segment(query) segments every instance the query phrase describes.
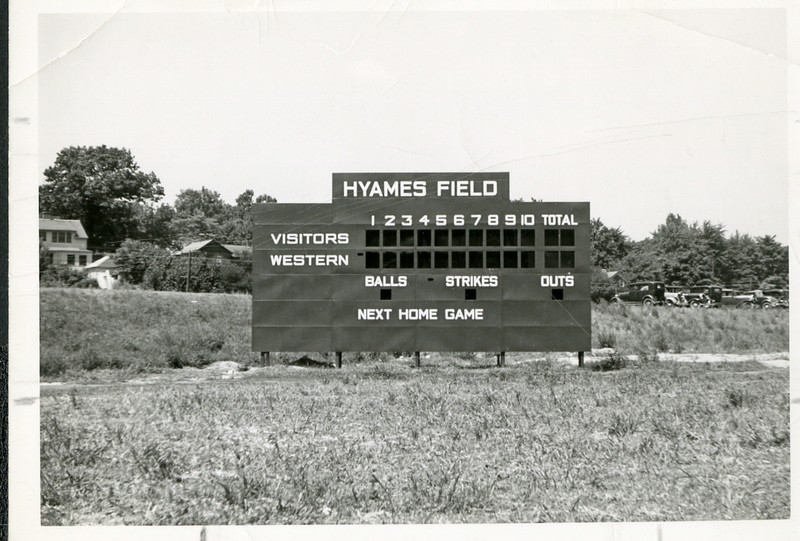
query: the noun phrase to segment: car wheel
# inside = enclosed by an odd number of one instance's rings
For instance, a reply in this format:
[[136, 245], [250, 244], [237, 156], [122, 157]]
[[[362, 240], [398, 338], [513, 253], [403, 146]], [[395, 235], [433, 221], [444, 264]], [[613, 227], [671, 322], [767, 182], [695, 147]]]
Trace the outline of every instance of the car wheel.
[[642, 302], [642, 306], [646, 307], [650, 307], [653, 306], [653, 302], [652, 298], [644, 298]]
[[771, 309], [772, 307], [771, 303], [767, 302], [766, 302], [762, 304], [761, 308], [766, 310], [767, 309]]
[[692, 308], [698, 308], [700, 305], [699, 301], [696, 300], [692, 300], [689, 305]]

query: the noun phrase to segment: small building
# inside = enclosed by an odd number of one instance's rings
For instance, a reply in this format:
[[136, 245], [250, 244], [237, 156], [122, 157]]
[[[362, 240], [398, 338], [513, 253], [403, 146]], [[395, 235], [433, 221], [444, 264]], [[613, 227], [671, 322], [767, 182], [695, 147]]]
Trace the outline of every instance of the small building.
[[242, 245], [225, 244], [221, 246], [223, 246], [232, 253], [234, 260], [245, 261], [250, 261], [252, 258], [252, 246]]
[[235, 258], [233, 252], [217, 241], [212, 240], [199, 241], [188, 244], [181, 249], [173, 253], [173, 255], [181, 256], [186, 255], [191, 255], [197, 257], [202, 257], [207, 259], [226, 260], [231, 260]]
[[628, 281], [619, 271], [606, 271], [606, 276], [614, 285], [616, 289], [622, 289], [627, 287]]
[[112, 256], [107, 255], [94, 262], [86, 265], [85, 270], [89, 278], [96, 281], [100, 289], [113, 289], [115, 285], [119, 282], [121, 278], [119, 268]]
[[83, 268], [92, 262], [92, 251], [87, 249], [88, 236], [80, 221], [75, 220], [52, 218], [39, 218], [39, 239], [46, 246], [48, 263], [58, 265], [66, 265], [76, 268]]

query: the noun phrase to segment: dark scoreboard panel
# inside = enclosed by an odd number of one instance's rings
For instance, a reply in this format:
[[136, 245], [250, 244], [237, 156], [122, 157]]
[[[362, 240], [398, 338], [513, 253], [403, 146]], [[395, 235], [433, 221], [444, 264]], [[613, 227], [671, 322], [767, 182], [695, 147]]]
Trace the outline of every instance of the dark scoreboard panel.
[[591, 348], [589, 203], [510, 202], [508, 173], [367, 173], [333, 175], [333, 202], [328, 204], [259, 204], [253, 206], [253, 351], [584, 351]]

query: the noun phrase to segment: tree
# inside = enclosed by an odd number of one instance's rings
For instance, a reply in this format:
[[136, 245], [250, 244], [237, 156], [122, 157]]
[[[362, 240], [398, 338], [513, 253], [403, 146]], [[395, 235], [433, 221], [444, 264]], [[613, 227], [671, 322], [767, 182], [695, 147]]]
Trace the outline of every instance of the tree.
[[602, 300], [609, 301], [615, 296], [616, 289], [613, 283], [608, 277], [604, 269], [596, 267], [592, 267], [591, 284], [591, 293], [590, 293], [592, 302], [598, 303]]
[[604, 225], [599, 218], [591, 219], [590, 230], [590, 239], [592, 254], [592, 266], [604, 269], [610, 269], [616, 267], [619, 263], [630, 251], [632, 247], [631, 241], [622, 231], [619, 227], [615, 228], [610, 228]]
[[142, 241], [127, 239], [119, 246], [114, 257], [115, 261], [130, 283], [135, 284], [141, 283], [148, 268], [156, 261], [162, 258], [170, 257], [169, 251], [154, 244]]
[[39, 187], [40, 212], [62, 218], [80, 220], [89, 235], [88, 248], [93, 249], [113, 249], [118, 242], [128, 237], [135, 236], [139, 229], [134, 204], [151, 204], [157, 202], [164, 194], [160, 181], [153, 172], [147, 173], [142, 172], [128, 149], [103, 146], [96, 147], [66, 147], [59, 152], [53, 165], [44, 170], [45, 183]]
[[253, 200], [254, 191], [249, 189], [237, 196], [235, 205], [228, 205], [217, 192], [203, 188], [199, 190], [189, 189], [181, 191], [176, 200], [175, 209], [176, 213], [172, 225], [173, 235], [183, 243], [209, 239], [214, 239], [223, 243], [250, 245], [252, 238], [252, 218], [251, 211], [253, 203], [276, 202], [274, 198], [265, 194], [260, 195]]

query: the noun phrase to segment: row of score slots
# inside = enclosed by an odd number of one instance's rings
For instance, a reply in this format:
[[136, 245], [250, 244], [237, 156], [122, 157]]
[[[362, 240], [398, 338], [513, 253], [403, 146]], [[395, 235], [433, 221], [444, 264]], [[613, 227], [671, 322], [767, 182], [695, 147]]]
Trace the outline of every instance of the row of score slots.
[[[365, 269], [449, 269], [462, 269], [536, 268], [536, 234], [536, 229], [469, 229], [402, 229], [368, 229], [365, 233]], [[570, 269], [575, 267], [575, 253], [573, 249], [575, 242], [575, 229], [544, 229], [544, 246], [549, 249], [541, 250], [545, 269]], [[478, 249], [497, 246], [497, 250]], [[423, 248], [412, 251], [401, 248]], [[368, 250], [371, 248], [381, 248], [382, 250]]]

